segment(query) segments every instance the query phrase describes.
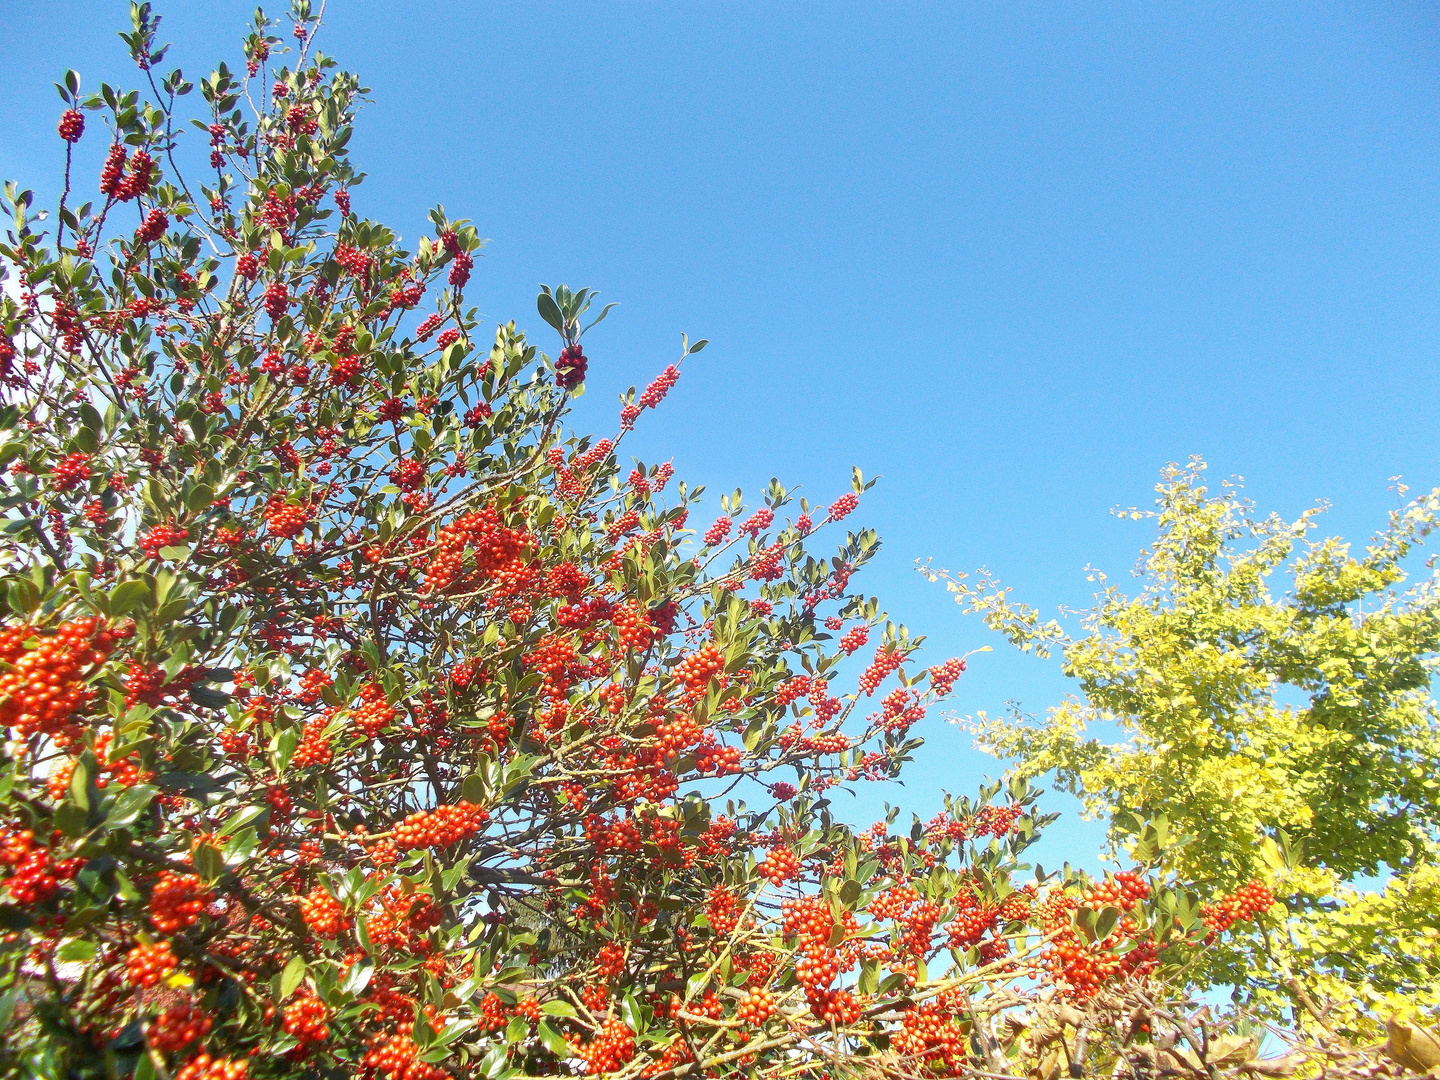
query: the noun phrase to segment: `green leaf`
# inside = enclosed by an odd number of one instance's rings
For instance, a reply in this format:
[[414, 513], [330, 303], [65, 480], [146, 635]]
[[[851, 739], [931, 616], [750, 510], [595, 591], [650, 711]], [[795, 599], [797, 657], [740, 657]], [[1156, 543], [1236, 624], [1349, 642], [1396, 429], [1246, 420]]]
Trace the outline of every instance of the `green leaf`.
[[578, 1014], [575, 1008], [569, 1003], [563, 1000], [556, 999], [543, 1003], [540, 1010], [544, 1015], [571, 1018], [577, 1018]]
[[484, 802], [487, 788], [485, 778], [477, 772], [467, 775], [461, 783], [461, 798], [465, 801], [478, 806]]
[[1107, 906], [1100, 911], [1095, 921], [1094, 931], [1096, 940], [1103, 940], [1110, 936], [1119, 920], [1121, 913], [1117, 907]]
[[878, 988], [879, 983], [878, 974], [878, 962], [872, 959], [862, 961], [858, 978], [857, 989], [862, 994], [873, 995]]
[[197, 685], [191, 688], [189, 692], [190, 698], [195, 704], [204, 708], [217, 709], [223, 709], [232, 701], [231, 695], [225, 692], [211, 688]]
[[269, 807], [252, 805], [241, 808], [228, 816], [217, 833], [218, 836], [223, 838], [235, 833], [267, 811]]
[[93, 959], [98, 950], [97, 944], [93, 941], [76, 938], [67, 941], [56, 950], [56, 959], [63, 962], [86, 963]]
[[689, 346], [689, 348], [686, 355], [697, 353], [703, 349], [708, 343], [708, 339], [701, 339]]
[[119, 584], [110, 591], [108, 599], [109, 614], [113, 617], [125, 615], [137, 609], [150, 598], [150, 590], [148, 584], [143, 581], [131, 580]]
[[98, 768], [98, 764], [95, 760], [93, 754], [86, 754], [76, 761], [68, 786], [69, 794], [75, 805], [86, 812], [91, 808], [90, 793], [92, 776]]
[[537, 1033], [542, 1044], [553, 1054], [563, 1059], [571, 1056], [573, 1052], [567, 1040], [545, 1021], [541, 1021], [538, 1026]]
[[53, 817], [54, 824], [68, 837], [74, 838], [83, 835], [86, 830], [88, 815], [87, 811], [72, 802], [66, 801], [55, 810]]
[[220, 851], [215, 845], [208, 843], [196, 843], [192, 850], [192, 862], [197, 873], [208, 882], [213, 882], [219, 879], [225, 872], [225, 865], [223, 857]]
[[358, 961], [351, 966], [340, 989], [344, 993], [355, 995], [361, 994], [373, 976], [375, 968], [374, 961], [367, 957]]
[[302, 956], [294, 955], [287, 963], [280, 976], [279, 999], [282, 1001], [289, 997], [305, 978], [307, 971], [307, 965]]
[[105, 829], [113, 829], [128, 826], [138, 819], [159, 791], [154, 785], [138, 784], [123, 790], [115, 799], [106, 816]]
[[213, 488], [205, 484], [201, 484], [190, 491], [186, 499], [186, 507], [193, 513], [199, 513], [210, 508], [215, 498], [215, 493]]
[[542, 318], [563, 336], [565, 331], [563, 316], [553, 297], [546, 291], [542, 291], [537, 298], [537, 308]]

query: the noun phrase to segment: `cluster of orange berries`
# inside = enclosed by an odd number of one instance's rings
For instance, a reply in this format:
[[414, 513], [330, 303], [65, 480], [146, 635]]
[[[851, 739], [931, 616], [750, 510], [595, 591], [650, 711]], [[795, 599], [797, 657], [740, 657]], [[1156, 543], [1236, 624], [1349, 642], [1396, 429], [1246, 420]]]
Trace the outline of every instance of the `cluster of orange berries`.
[[607, 942], [599, 948], [596, 955], [595, 968], [597, 977], [602, 981], [611, 982], [624, 970], [626, 955], [624, 947], [614, 942]]
[[177, 960], [172, 951], [171, 943], [166, 939], [151, 945], [139, 944], [126, 955], [126, 977], [129, 983], [136, 988], [146, 988], [155, 986], [176, 966]]
[[11, 868], [11, 875], [5, 884], [12, 898], [18, 905], [27, 906], [49, 900], [58, 890], [60, 880], [72, 877], [86, 860], [79, 858], [52, 863], [49, 849], [35, 845], [33, 833], [29, 829], [6, 833], [0, 841], [0, 866]]
[[693, 716], [688, 713], [677, 713], [658, 724], [657, 733], [661, 747], [666, 754], [675, 754], [697, 744], [701, 738], [701, 731]]
[[363, 1064], [377, 1076], [389, 1080], [448, 1080], [448, 1074], [438, 1067], [418, 1060], [419, 1048], [411, 1038], [402, 1034], [396, 1034], [383, 1039], [364, 1055]]
[[937, 999], [910, 1009], [902, 1016], [899, 1030], [892, 1034], [891, 1045], [900, 1054], [910, 1058], [925, 1072], [938, 1076], [958, 1076], [965, 1062], [966, 1035], [963, 1025], [948, 1002]]
[[162, 869], [152, 890], [149, 919], [157, 930], [163, 933], [174, 933], [193, 924], [201, 913], [215, 898], [197, 875], [176, 873]]
[[[1071, 996], [1080, 999], [1091, 997], [1104, 985], [1116, 979], [1145, 973], [1153, 969], [1158, 957], [1158, 950], [1148, 935], [1142, 937], [1138, 924], [1130, 915], [1123, 916], [1108, 937], [1092, 944], [1083, 939], [1073, 928], [1072, 917], [1081, 902], [1094, 911], [1113, 906], [1127, 913], [1151, 892], [1148, 882], [1138, 873], [1126, 870], [1109, 880], [1093, 883], [1081, 899], [1058, 889], [1052, 890], [1037, 907], [1042, 931], [1053, 936], [1044, 964], [1054, 980], [1066, 988]], [[1135, 945], [1121, 954], [1116, 951], [1127, 938]]]
[[748, 990], [740, 1001], [736, 1009], [737, 1018], [755, 1027], [763, 1026], [774, 1014], [776, 1009], [774, 995], [768, 990], [762, 987], [756, 987]]
[[1251, 881], [1232, 894], [1224, 896], [1202, 907], [1202, 918], [1206, 926], [1215, 932], [1224, 932], [1237, 922], [1245, 922], [1269, 911], [1275, 902], [1273, 892], [1260, 881]]
[[584, 1060], [586, 1073], [592, 1075], [614, 1072], [633, 1059], [635, 1054], [634, 1036], [627, 1026], [620, 1020], [612, 1017], [603, 1021], [593, 1039], [576, 1047], [575, 1053]]
[[328, 715], [323, 715], [307, 721], [302, 730], [302, 735], [292, 758], [292, 763], [299, 768], [326, 765], [331, 761], [333, 753], [331, 743], [326, 733], [329, 721]]
[[642, 650], [648, 647], [655, 636], [657, 630], [635, 603], [628, 603], [617, 606], [612, 612], [611, 617], [620, 644], [631, 649]]
[[737, 900], [733, 893], [722, 884], [717, 884], [708, 891], [707, 898], [707, 919], [713, 931], [722, 936], [727, 936], [732, 933], [738, 924], [739, 917]]
[[482, 575], [492, 577], [517, 560], [522, 549], [530, 539], [524, 531], [504, 527], [495, 508], [488, 507], [464, 515], [439, 530], [435, 551], [424, 571], [423, 585], [426, 592], [443, 592], [461, 581], [466, 550], [473, 549], [474, 566]]
[[321, 937], [336, 937], [342, 933], [350, 923], [342, 905], [321, 886], [316, 885], [307, 896], [300, 898], [299, 905], [303, 920], [313, 933]]
[[90, 455], [76, 452], [68, 455], [55, 465], [53, 472], [54, 481], [53, 486], [57, 492], [66, 492], [80, 486], [91, 477]]
[[[106, 659], [120, 641], [130, 636], [130, 632], [107, 627], [104, 621], [96, 616], [63, 622], [52, 635], [44, 635], [28, 622], [0, 629], [0, 660], [10, 668], [0, 673], [0, 727], [12, 727], [23, 737], [38, 734], [73, 736], [71, 717], [89, 707], [94, 695], [85, 682], [86, 673]], [[25, 647], [31, 638], [41, 637], [33, 649]]]
[[948, 939], [947, 944], [951, 949], [964, 950], [979, 944], [982, 938], [995, 924], [998, 912], [993, 906], [977, 904], [961, 910], [947, 926]]
[[447, 847], [479, 833], [490, 818], [487, 810], [463, 800], [455, 804], [443, 805], [428, 811], [419, 811], [408, 816], [394, 828], [394, 842], [401, 851], [432, 847]]
[[[876, 650], [872, 664], [863, 672], [858, 681], [858, 688], [867, 696], [872, 695], [886, 677], [900, 666], [903, 658], [896, 650], [882, 646]], [[842, 638], [841, 647], [845, 648], [845, 642]]]
[[309, 519], [307, 508], [287, 501], [285, 492], [277, 491], [268, 502], [264, 515], [266, 526], [270, 534], [281, 539], [293, 538], [302, 532]]
[[244, 1060], [237, 1061], [226, 1058], [215, 1058], [207, 1053], [201, 1053], [185, 1063], [174, 1075], [174, 1080], [241, 1080], [247, 1075], [249, 1062]]
[[163, 549], [178, 546], [190, 537], [188, 529], [172, 524], [162, 524], [152, 528], [138, 540], [138, 545], [149, 560], [160, 560]]
[[359, 692], [360, 706], [353, 710], [350, 715], [355, 726], [368, 738], [374, 738], [396, 718], [396, 710], [388, 702], [385, 690], [378, 682], [371, 681], [362, 686]]
[[812, 679], [804, 674], [787, 679], [776, 689], [775, 700], [776, 705], [782, 709], [787, 707], [796, 700], [809, 694], [812, 688]]
[[1087, 893], [1087, 904], [1097, 910], [1105, 906], [1114, 906], [1123, 911], [1130, 911], [1150, 894], [1150, 885], [1144, 877], [1133, 871], [1121, 871], [1109, 879], [1093, 883]]
[[800, 857], [793, 851], [784, 847], [778, 847], [770, 850], [763, 861], [756, 868], [756, 872], [770, 881], [773, 885], [778, 886], [799, 876], [801, 867]]
[[807, 1002], [813, 1014], [823, 1021], [850, 1022], [860, 1009], [849, 991], [831, 989], [841, 970], [840, 954], [828, 944], [835, 925], [827, 903], [819, 897], [807, 896], [782, 902], [782, 925], [785, 935], [796, 937], [798, 944], [795, 973], [805, 992]]
[[330, 1017], [330, 1011], [323, 1002], [313, 995], [308, 994], [298, 997], [284, 1009], [283, 1030], [303, 1042], [322, 1042], [329, 1037], [328, 1021]]
[[847, 655], [852, 655], [867, 643], [868, 637], [868, 627], [864, 625], [857, 625], [845, 633], [841, 638], [839, 644], [840, 649]]
[[313, 705], [319, 700], [324, 689], [333, 685], [333, 678], [323, 670], [316, 668], [310, 668], [302, 675], [297, 696], [297, 701], [305, 705]]
[[149, 1026], [147, 1038], [152, 1047], [162, 1052], [175, 1052], [204, 1038], [211, 1030], [213, 1022], [209, 1015], [189, 1002], [183, 1002], [166, 1008]]
[[542, 672], [546, 696], [553, 701], [561, 700], [572, 684], [577, 664], [577, 655], [574, 643], [557, 635], [545, 635], [524, 657], [525, 666]]
[[724, 657], [717, 645], [713, 642], [706, 642], [701, 648], [683, 658], [674, 670], [675, 677], [685, 684], [688, 693], [703, 693], [712, 678], [724, 669]]
[[696, 751], [695, 757], [697, 772], [708, 775], [732, 775], [742, 772], [742, 755], [737, 747], [718, 745], [711, 733], [706, 732]]

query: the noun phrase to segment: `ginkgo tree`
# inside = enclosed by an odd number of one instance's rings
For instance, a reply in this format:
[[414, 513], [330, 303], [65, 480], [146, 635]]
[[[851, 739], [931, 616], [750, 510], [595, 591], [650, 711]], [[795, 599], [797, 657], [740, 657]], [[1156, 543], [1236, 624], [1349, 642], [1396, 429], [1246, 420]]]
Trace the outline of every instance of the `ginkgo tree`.
[[[1225, 889], [1259, 877], [1289, 901], [1292, 916], [1281, 933], [1258, 934], [1214, 954], [1206, 978], [1238, 986], [1241, 995], [1320, 1014], [1322, 997], [1345, 1005], [1330, 1021], [1368, 1030], [1387, 1006], [1440, 1003], [1440, 895], [1436, 892], [1440, 831], [1440, 719], [1430, 688], [1440, 644], [1440, 593], [1433, 573], [1404, 588], [1416, 548], [1440, 523], [1440, 488], [1406, 504], [1360, 554], [1338, 537], [1312, 538], [1323, 505], [1292, 520], [1256, 516], [1233, 482], [1212, 495], [1204, 484], [1204, 461], [1165, 469], [1154, 510], [1119, 510], [1122, 518], [1153, 520], [1157, 531], [1136, 568], [1143, 585], [1133, 596], [1092, 570], [1101, 588], [1074, 636], [985, 574], [974, 580], [922, 567], [934, 581], [943, 577], [958, 602], [1024, 651], [1046, 656], [1057, 650], [1080, 691], [1035, 721], [1020, 713], [972, 720], [980, 746], [1011, 761], [1017, 777], [1052, 775], [1093, 814], [1108, 819], [1113, 851], [1146, 851], [1159, 826], [1170, 839], [1164, 859], [1187, 879]], [[1395, 875], [1381, 896], [1355, 886], [1381, 873]]]

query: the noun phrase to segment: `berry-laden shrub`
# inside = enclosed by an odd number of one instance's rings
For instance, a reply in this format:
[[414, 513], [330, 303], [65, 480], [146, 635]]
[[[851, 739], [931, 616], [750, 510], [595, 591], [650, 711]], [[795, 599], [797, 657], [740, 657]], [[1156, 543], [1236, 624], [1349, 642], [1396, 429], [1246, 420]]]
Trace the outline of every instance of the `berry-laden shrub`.
[[[359, 84], [312, 48], [317, 19], [297, 0], [290, 55], [262, 15], [246, 41], [243, 76], [222, 65], [200, 82], [212, 172], [186, 180], [172, 170], [187, 81], [161, 72], [156, 19], [140, 4], [126, 40], [150, 90], [81, 96], [73, 72], [65, 78], [66, 201], [43, 226], [28, 192], [6, 189], [13, 224], [0, 251], [16, 287], [0, 299], [0, 503], [5, 519], [0, 719], [9, 734], [0, 763], [0, 977], [7, 1067], [41, 1076], [438, 1078], [617, 1072], [631, 1078], [822, 1071], [835, 1055], [887, 1055], [903, 1073], [951, 1074], [1000, 1051], [972, 1034], [1040, 991], [1080, 999], [1156, 971], [1165, 942], [1203, 938], [1212, 928], [1163, 890], [1126, 882], [1112, 895], [1066, 879], [1011, 883], [1040, 825], [1025, 785], [953, 803], [930, 825], [854, 832], [831, 817], [831, 788], [893, 778], [921, 742], [909, 733], [965, 665], [915, 666], [916, 639], [849, 586], [879, 545], [873, 531], [847, 532], [827, 559], [806, 547], [858, 507], [866, 482], [815, 508], [773, 481], [756, 508], [731, 495], [703, 537], [686, 528], [700, 491], [675, 482], [669, 464], [621, 463], [624, 435], [678, 383], [678, 360], [595, 441], [565, 431], [567, 404], [591, 363], [579, 346], [590, 290], [544, 289], [537, 308], [562, 339], [554, 362], [510, 322], [483, 348], [476, 310], [464, 305], [477, 232], [437, 211], [413, 251], [353, 205], [361, 179], [346, 153]], [[851, 692], [841, 666], [869, 640], [876, 653]]]

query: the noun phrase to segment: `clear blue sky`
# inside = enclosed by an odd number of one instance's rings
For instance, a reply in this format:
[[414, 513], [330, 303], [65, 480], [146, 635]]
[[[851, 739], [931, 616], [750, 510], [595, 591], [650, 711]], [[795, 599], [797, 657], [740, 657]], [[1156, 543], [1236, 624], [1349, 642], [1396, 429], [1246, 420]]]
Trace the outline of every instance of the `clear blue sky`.
[[[1110, 506], [1148, 501], [1160, 465], [1200, 452], [1218, 477], [1241, 473], [1260, 508], [1295, 515], [1319, 496], [1334, 502], [1327, 526], [1360, 542], [1394, 504], [1387, 478], [1400, 473], [1417, 489], [1440, 484], [1437, 209], [1440, 205], [1440, 16], [1431, 4], [962, 5], [844, 4], [400, 4], [331, 0], [321, 45], [374, 90], [351, 147], [371, 178], [356, 194], [357, 209], [415, 238], [435, 201], [494, 239], [467, 292], [489, 316], [518, 319], [550, 347], [533, 305], [537, 282], [590, 285], [623, 304], [588, 341], [592, 377], [574, 421], [582, 430], [611, 431], [617, 390], [646, 382], [677, 354], [681, 331], [712, 340], [633, 444], [648, 461], [672, 456], [679, 475], [717, 492], [781, 477], [823, 501], [846, 489], [851, 463], [884, 478], [854, 518], [884, 534], [884, 556], [856, 582], [932, 641], [937, 661], [990, 640], [911, 565], [923, 556], [956, 570], [986, 564], [1042, 608], [1088, 601], [1087, 561], [1123, 579], [1149, 532], [1106, 516]], [[62, 161], [53, 81], [70, 65], [85, 81], [135, 81], [115, 32], [126, 27], [128, 3], [11, 4], [0, 48], [0, 175], [44, 188]], [[175, 61], [194, 79], [237, 50], [251, 2], [178, 0], [158, 5]], [[1012, 697], [1039, 712], [1066, 688], [1055, 667], [998, 651], [977, 657], [955, 700], [958, 711], [995, 710]], [[942, 785], [964, 792], [998, 765], [937, 719], [902, 800], [929, 816]], [[1044, 845], [1044, 861], [1092, 861], [1095, 830], [1068, 819]]]

